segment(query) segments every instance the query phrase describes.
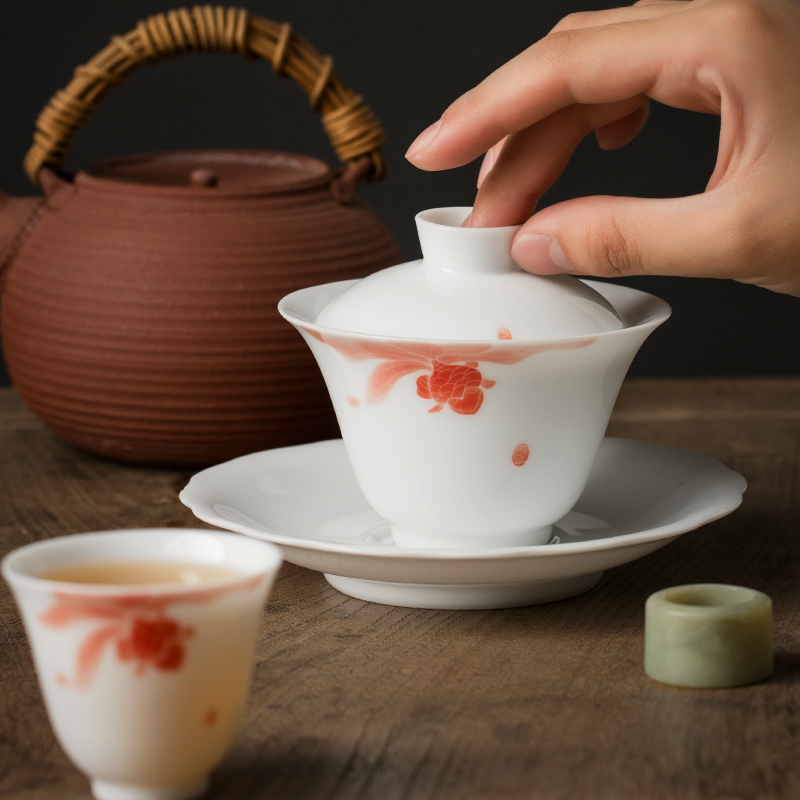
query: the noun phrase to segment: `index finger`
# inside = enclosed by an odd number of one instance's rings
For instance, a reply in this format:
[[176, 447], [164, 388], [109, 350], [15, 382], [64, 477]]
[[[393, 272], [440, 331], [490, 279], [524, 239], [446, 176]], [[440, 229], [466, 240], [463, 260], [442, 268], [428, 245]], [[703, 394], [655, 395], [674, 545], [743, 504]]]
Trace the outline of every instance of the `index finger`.
[[[667, 4], [636, 7], [637, 18], [620, 23], [558, 31], [547, 36], [494, 72], [481, 83], [454, 102], [446, 111], [434, 136], [422, 146], [412, 146], [407, 157], [418, 167], [428, 170], [447, 169], [469, 163], [505, 136], [527, 128], [561, 108], [577, 103], [590, 105], [615, 102], [643, 94], [679, 107], [718, 113], [709, 103], [707, 87], [693, 87], [686, 79], [686, 64], [675, 65], [681, 72], [679, 81], [670, 75], [677, 41], [692, 35], [693, 26], [675, 22], [676, 17], [692, 12], [688, 6]], [[653, 17], [642, 19], [641, 14], [651, 8]]]

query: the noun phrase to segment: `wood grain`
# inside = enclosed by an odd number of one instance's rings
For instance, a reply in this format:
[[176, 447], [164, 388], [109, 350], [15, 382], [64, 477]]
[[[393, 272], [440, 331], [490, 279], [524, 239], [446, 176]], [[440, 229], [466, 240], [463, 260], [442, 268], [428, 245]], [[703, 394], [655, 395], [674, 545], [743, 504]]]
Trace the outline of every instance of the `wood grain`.
[[[233, 749], [213, 778], [212, 799], [272, 798], [418, 800], [478, 798], [629, 800], [767, 800], [800, 797], [800, 463], [800, 378], [730, 380], [636, 380], [625, 384], [609, 433], [706, 452], [745, 475], [750, 484], [743, 506], [734, 514], [687, 536], [647, 558], [608, 572], [595, 590], [571, 600], [523, 609], [468, 612], [410, 610], [367, 603], [338, 594], [316, 573], [284, 566], [263, 618], [250, 700]], [[121, 466], [80, 452], [57, 440], [27, 413], [10, 390], [0, 392], [0, 544], [3, 552], [31, 540], [85, 530], [147, 526], [199, 526], [176, 498], [190, 474]], [[642, 669], [643, 602], [652, 591], [671, 585], [699, 581], [740, 583], [769, 593], [775, 604], [777, 670], [771, 681], [735, 690], [681, 690], [649, 682]], [[52, 736], [42, 707], [24, 635], [5, 587], [0, 595], [0, 797], [18, 800], [87, 798], [87, 781], [69, 765]]]

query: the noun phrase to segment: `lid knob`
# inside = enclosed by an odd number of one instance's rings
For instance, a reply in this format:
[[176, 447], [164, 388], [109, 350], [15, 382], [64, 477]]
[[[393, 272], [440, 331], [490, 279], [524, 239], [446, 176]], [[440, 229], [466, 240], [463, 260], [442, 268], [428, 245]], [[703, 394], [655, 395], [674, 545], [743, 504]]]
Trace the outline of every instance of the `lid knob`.
[[[378, 271], [334, 295], [326, 306], [315, 313], [317, 326], [364, 335], [439, 342], [443, 340], [486, 343], [495, 346], [502, 340], [537, 342], [588, 336], [624, 328], [624, 322], [603, 295], [571, 275], [536, 276], [521, 270], [510, 257], [511, 242], [520, 226], [493, 228], [460, 227], [471, 208], [439, 208], [421, 212], [415, 217], [424, 258]], [[393, 381], [417, 369], [411, 357], [396, 372], [382, 374], [381, 380]]]
[[511, 258], [511, 243], [520, 225], [490, 228], [466, 228], [460, 227], [472, 209], [468, 207], [444, 207], [420, 212], [415, 218], [423, 256], [426, 264], [450, 273], [475, 274], [490, 274], [517, 271], [518, 267]]
[[200, 167], [193, 170], [190, 174], [190, 181], [193, 186], [204, 187], [215, 187], [218, 183], [218, 174], [209, 169]]

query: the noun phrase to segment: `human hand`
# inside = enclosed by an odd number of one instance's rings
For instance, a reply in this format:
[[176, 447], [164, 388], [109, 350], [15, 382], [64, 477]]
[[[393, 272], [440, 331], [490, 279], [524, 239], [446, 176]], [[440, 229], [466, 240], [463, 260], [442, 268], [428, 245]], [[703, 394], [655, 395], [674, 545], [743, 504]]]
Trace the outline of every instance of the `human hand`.
[[[800, 296], [800, 4], [794, 0], [644, 0], [630, 7], [569, 15], [549, 34], [457, 100], [409, 147], [408, 160], [425, 171], [459, 167], [486, 153], [470, 225], [477, 227], [524, 224], [514, 239], [512, 254], [519, 266], [541, 275], [566, 272], [607, 277], [647, 274], [729, 278]], [[571, 199], [533, 213], [540, 197], [556, 181], [581, 139], [594, 129], [602, 149], [616, 149], [631, 140], [646, 122], [648, 98], [679, 108], [721, 115], [721, 132], [716, 166], [703, 194], [683, 198], [655, 199], [600, 196]]]

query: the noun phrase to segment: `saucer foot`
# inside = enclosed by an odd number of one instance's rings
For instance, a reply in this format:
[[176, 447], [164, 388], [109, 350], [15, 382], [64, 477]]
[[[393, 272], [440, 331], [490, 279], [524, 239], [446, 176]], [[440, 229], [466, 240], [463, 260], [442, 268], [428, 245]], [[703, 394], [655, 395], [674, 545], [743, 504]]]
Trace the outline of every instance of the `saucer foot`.
[[98, 800], [194, 800], [206, 794], [208, 787], [208, 778], [200, 781], [180, 786], [165, 787], [143, 786], [98, 780], [92, 780], [91, 785], [92, 796]]
[[414, 608], [457, 610], [470, 610], [508, 608], [539, 604], [567, 598], [584, 592], [594, 587], [599, 581], [603, 573], [596, 572], [590, 574], [556, 580], [498, 584], [479, 584], [457, 585], [398, 583], [360, 579], [324, 574], [331, 586], [343, 593], [362, 600], [389, 605]]

